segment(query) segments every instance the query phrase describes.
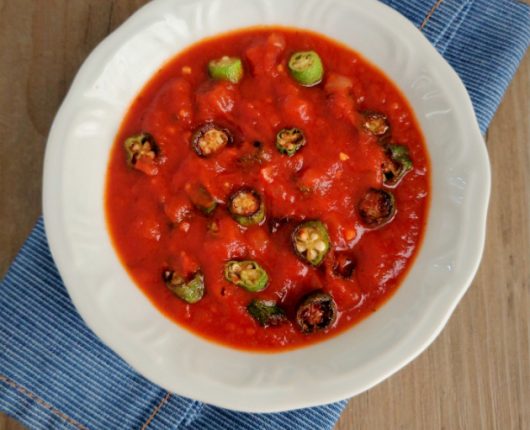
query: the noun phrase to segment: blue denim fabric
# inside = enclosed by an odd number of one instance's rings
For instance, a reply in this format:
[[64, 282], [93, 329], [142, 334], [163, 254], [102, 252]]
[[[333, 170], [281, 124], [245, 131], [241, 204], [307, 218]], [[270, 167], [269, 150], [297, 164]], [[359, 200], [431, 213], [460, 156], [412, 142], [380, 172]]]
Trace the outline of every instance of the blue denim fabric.
[[[0, 409], [16, 418], [32, 429], [171, 429], [188, 430], [211, 429], [331, 429], [347, 402], [275, 414], [248, 414], [225, 410], [168, 393], [140, 376], [96, 338], [76, 313], [50, 255], [41, 218], [0, 286]], [[407, 16], [418, 27], [424, 23], [423, 32], [459, 73], [471, 95], [482, 131], [486, 129], [530, 41], [530, 8], [510, 0], [444, 0], [426, 23], [426, 18], [432, 10], [436, 0], [386, 0], [385, 2]]]

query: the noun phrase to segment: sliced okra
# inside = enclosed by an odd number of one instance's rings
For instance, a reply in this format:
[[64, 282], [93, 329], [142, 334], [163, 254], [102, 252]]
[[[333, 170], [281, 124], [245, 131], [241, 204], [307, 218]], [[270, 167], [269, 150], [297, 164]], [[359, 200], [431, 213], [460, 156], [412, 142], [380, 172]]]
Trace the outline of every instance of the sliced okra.
[[191, 143], [194, 150], [200, 157], [208, 157], [221, 151], [226, 146], [231, 144], [233, 140], [231, 133], [226, 129], [219, 126], [211, 122], [209, 122], [196, 129], [192, 137]]
[[264, 268], [255, 261], [251, 260], [240, 261], [230, 260], [225, 265], [224, 276], [227, 281], [250, 292], [258, 292], [262, 291], [267, 287], [269, 280], [268, 275]]
[[299, 327], [302, 332], [308, 334], [325, 330], [331, 327], [337, 319], [337, 308], [334, 299], [327, 293], [320, 291], [314, 291], [303, 298], [297, 309], [296, 320]]
[[354, 272], [356, 265], [356, 261], [354, 257], [348, 252], [335, 252], [333, 257], [333, 261], [332, 270], [334, 275], [342, 278], [347, 279], [351, 278]]
[[199, 210], [206, 215], [210, 215], [214, 211], [217, 206], [217, 202], [216, 201], [206, 188], [205, 186], [199, 183], [189, 183], [185, 185], [185, 190], [190, 200], [195, 207]]
[[413, 165], [411, 158], [410, 158], [407, 146], [391, 144], [387, 146], [385, 153], [386, 159], [382, 166], [383, 180], [384, 185], [391, 187], [395, 187], [408, 172], [412, 169]]
[[304, 134], [300, 129], [296, 128], [284, 128], [277, 133], [276, 140], [276, 146], [279, 152], [286, 155], [291, 156], [295, 154], [299, 150], [306, 144], [306, 140]]
[[330, 249], [330, 238], [326, 226], [321, 221], [316, 220], [312, 221], [307, 221], [302, 223], [296, 227], [292, 234], [292, 244], [295, 252], [300, 259], [314, 266], [320, 265]]
[[243, 69], [243, 65], [241, 59], [237, 57], [222, 56], [221, 58], [212, 60], [208, 63], [208, 70], [211, 77], [218, 80], [226, 80], [231, 82], [235, 84], [239, 82], [242, 78], [244, 73]]
[[261, 223], [265, 218], [265, 206], [261, 195], [254, 189], [245, 187], [237, 191], [230, 196], [228, 206], [229, 212], [234, 220], [243, 226], [247, 226]]
[[376, 136], [381, 137], [385, 135], [389, 131], [390, 127], [387, 116], [381, 113], [375, 112], [364, 112], [363, 115], [362, 125], [365, 130]]
[[175, 295], [182, 300], [192, 305], [202, 299], [205, 290], [204, 281], [204, 276], [200, 270], [193, 274], [187, 278], [185, 278], [168, 269], [163, 272], [163, 279], [168, 289]]
[[142, 159], [154, 161], [159, 152], [158, 146], [152, 135], [148, 133], [141, 133], [130, 137], [125, 140], [124, 145], [127, 163], [131, 166], [134, 167], [140, 159]]
[[318, 54], [314, 51], [303, 51], [299, 52], [295, 52], [289, 59], [288, 66], [291, 76], [301, 85], [310, 87], [319, 84], [322, 80], [324, 73], [324, 68], [321, 60]]
[[392, 220], [396, 211], [395, 198], [391, 192], [380, 189], [370, 188], [361, 199], [358, 205], [358, 211], [361, 218], [365, 225], [371, 228], [373, 228], [381, 226]]
[[278, 306], [276, 302], [271, 300], [267, 300], [253, 299], [247, 307], [247, 311], [262, 327], [277, 326], [287, 321], [287, 319], [284, 310]]

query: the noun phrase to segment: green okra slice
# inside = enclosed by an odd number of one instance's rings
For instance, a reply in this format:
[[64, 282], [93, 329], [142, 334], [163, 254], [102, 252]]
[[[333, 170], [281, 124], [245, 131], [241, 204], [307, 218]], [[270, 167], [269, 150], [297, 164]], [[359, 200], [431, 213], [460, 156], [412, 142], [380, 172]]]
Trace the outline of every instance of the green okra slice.
[[239, 82], [242, 78], [244, 74], [243, 66], [242, 62], [240, 58], [236, 57], [223, 56], [222, 58], [211, 60], [208, 64], [208, 71], [211, 77], [218, 80], [224, 80], [229, 81], [235, 84]]
[[291, 238], [294, 251], [300, 259], [314, 266], [320, 265], [329, 251], [330, 249], [330, 238], [326, 227], [324, 223], [318, 220], [312, 220], [310, 221], [306, 221], [297, 226], [293, 232]]
[[294, 155], [298, 151], [306, 144], [306, 139], [303, 133], [300, 129], [296, 128], [284, 128], [277, 133], [276, 140], [276, 147], [280, 153], [290, 156]]
[[265, 218], [265, 207], [263, 199], [257, 191], [248, 187], [240, 189], [232, 194], [229, 199], [228, 206], [228, 210], [234, 220], [244, 226], [249, 226], [255, 224], [260, 224]]
[[168, 289], [175, 295], [182, 300], [190, 304], [196, 303], [202, 299], [205, 291], [204, 278], [201, 270], [197, 271], [186, 279], [173, 271], [168, 269], [163, 272], [163, 279]]
[[197, 183], [188, 183], [184, 188], [192, 204], [205, 215], [210, 215], [215, 210], [217, 206], [217, 202], [203, 184]]
[[262, 327], [277, 326], [287, 321], [285, 313], [283, 309], [277, 305], [275, 301], [255, 299], [251, 301], [247, 307], [247, 311]]
[[153, 136], [148, 133], [142, 133], [131, 136], [125, 140], [124, 145], [126, 156], [126, 161], [131, 167], [135, 166], [139, 159], [144, 158], [151, 160], [155, 159], [159, 151], [158, 146]]
[[290, 57], [288, 64], [288, 68], [293, 79], [303, 86], [313, 86], [318, 84], [322, 81], [324, 73], [324, 68], [320, 56], [314, 51], [302, 51], [296, 52]]
[[385, 153], [386, 159], [382, 166], [383, 180], [384, 185], [390, 187], [396, 187], [403, 178], [413, 167], [413, 163], [410, 157], [407, 146], [401, 145], [391, 144], [387, 146]]
[[194, 131], [191, 140], [191, 145], [193, 149], [199, 157], [206, 158], [220, 152], [225, 147], [232, 144], [233, 140], [230, 131], [212, 122], [207, 122]]
[[230, 260], [225, 265], [224, 275], [226, 280], [250, 292], [259, 292], [264, 290], [268, 286], [269, 278], [267, 273], [263, 267], [253, 260], [246, 260], [242, 261]]

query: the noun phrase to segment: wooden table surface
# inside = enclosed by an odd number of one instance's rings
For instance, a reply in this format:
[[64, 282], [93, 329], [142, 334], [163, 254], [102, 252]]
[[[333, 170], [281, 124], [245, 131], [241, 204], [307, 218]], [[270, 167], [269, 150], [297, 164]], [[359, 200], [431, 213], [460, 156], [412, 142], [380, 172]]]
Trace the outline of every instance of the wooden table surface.
[[[530, 55], [527, 54], [496, 115], [486, 138], [493, 171], [493, 182], [485, 253], [478, 275], [441, 335], [419, 358], [392, 377], [367, 392], [352, 399], [337, 425], [337, 430], [370, 429], [473, 429], [530, 429], [530, 108]], [[0, 181], [0, 275], [4, 274], [41, 212], [41, 185], [42, 161], [46, 137], [53, 118], [79, 66], [96, 44], [146, 1], [142, 0], [0, 0]], [[0, 430], [17, 430], [24, 427], [0, 414]]]

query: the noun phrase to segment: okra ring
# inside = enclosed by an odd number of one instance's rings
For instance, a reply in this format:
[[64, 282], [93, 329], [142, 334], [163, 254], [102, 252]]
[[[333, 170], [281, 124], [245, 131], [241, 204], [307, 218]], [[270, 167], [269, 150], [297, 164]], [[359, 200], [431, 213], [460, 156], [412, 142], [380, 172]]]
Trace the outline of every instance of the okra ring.
[[200, 270], [190, 276], [187, 280], [178, 275], [172, 270], [167, 269], [163, 273], [163, 279], [168, 289], [179, 298], [187, 303], [192, 304], [196, 303], [201, 300], [204, 295], [205, 290], [204, 281], [204, 276]]
[[265, 207], [264, 202], [260, 194], [255, 190], [248, 187], [240, 189], [232, 194], [229, 199], [228, 206], [228, 210], [233, 219], [241, 225], [246, 226], [256, 224], [260, 224], [265, 218]]
[[413, 164], [407, 147], [402, 145], [391, 144], [386, 147], [385, 153], [386, 159], [382, 166], [383, 180], [384, 185], [388, 187], [396, 187], [406, 174], [411, 170], [412, 170]]
[[332, 271], [334, 275], [344, 279], [350, 279], [355, 271], [356, 263], [356, 259], [350, 252], [344, 251], [342, 252], [334, 252], [333, 258]]
[[211, 77], [218, 80], [226, 80], [235, 84], [239, 82], [242, 78], [244, 73], [243, 69], [243, 65], [241, 59], [237, 57], [222, 56], [221, 58], [212, 60], [208, 63], [208, 71]]
[[229, 130], [221, 127], [212, 122], [209, 122], [196, 129], [192, 136], [191, 143], [192, 147], [199, 157], [209, 157], [221, 151], [225, 147], [232, 144], [233, 140], [232, 136]]
[[372, 228], [379, 227], [391, 221], [396, 212], [395, 197], [388, 191], [380, 189], [370, 188], [363, 196], [359, 202], [358, 207], [359, 215], [366, 226]]
[[292, 156], [303, 147], [306, 143], [306, 139], [303, 133], [300, 129], [296, 128], [284, 128], [277, 133], [276, 140], [276, 147], [280, 153], [284, 154], [288, 156]]
[[250, 260], [238, 261], [232, 260], [225, 263], [224, 276], [227, 281], [250, 292], [259, 292], [264, 290], [268, 286], [269, 278], [267, 273], [263, 267], [259, 265], [256, 261]]
[[304, 222], [297, 226], [291, 236], [293, 248], [297, 256], [303, 261], [315, 266], [320, 265], [330, 249], [330, 238], [326, 226], [320, 221], [315, 220]]
[[124, 147], [126, 154], [126, 161], [130, 166], [134, 167], [139, 159], [145, 157], [154, 161], [159, 152], [158, 146], [153, 136], [148, 133], [141, 133], [136, 135], [131, 136], [125, 140]]
[[187, 183], [184, 188], [187, 195], [194, 207], [206, 215], [210, 215], [215, 210], [217, 206], [217, 202], [203, 184], [197, 183]]
[[297, 309], [296, 318], [297, 323], [302, 332], [308, 334], [325, 330], [331, 327], [337, 319], [337, 308], [334, 299], [328, 294], [321, 291], [315, 291], [305, 296], [302, 300]]
[[299, 51], [301, 52], [296, 52], [289, 58], [288, 67], [291, 75], [295, 81], [304, 86], [310, 87], [318, 84], [322, 81], [324, 73], [324, 68], [321, 60], [318, 54], [314, 51]]
[[262, 327], [277, 326], [287, 321], [287, 319], [284, 310], [271, 300], [267, 300], [253, 299], [246, 308], [248, 312]]
[[365, 130], [376, 136], [381, 137], [385, 135], [390, 130], [390, 126], [386, 115], [376, 112], [367, 111], [362, 113], [363, 119], [362, 125]]

